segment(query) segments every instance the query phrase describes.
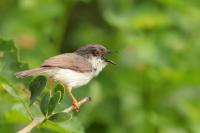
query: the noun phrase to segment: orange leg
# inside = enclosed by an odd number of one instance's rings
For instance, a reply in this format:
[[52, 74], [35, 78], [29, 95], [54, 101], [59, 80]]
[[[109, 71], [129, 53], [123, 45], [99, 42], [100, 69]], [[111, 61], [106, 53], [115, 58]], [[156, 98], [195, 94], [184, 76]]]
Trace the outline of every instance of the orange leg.
[[50, 96], [52, 96], [53, 90], [53, 80], [50, 76], [49, 78], [50, 90]]
[[81, 111], [79, 109], [79, 107], [78, 102], [74, 96], [73, 97], [72, 91], [72, 87], [67, 86], [65, 87], [67, 91], [72, 98], [72, 104], [77, 112]]

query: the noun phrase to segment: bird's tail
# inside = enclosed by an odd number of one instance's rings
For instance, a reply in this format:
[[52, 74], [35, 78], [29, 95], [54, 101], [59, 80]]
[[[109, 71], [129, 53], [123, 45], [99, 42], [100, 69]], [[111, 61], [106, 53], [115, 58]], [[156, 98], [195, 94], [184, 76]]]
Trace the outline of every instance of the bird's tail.
[[23, 78], [23, 77], [27, 77], [42, 73], [49, 69], [49, 67], [41, 67], [32, 69], [28, 70], [22, 71], [16, 73], [16, 77]]

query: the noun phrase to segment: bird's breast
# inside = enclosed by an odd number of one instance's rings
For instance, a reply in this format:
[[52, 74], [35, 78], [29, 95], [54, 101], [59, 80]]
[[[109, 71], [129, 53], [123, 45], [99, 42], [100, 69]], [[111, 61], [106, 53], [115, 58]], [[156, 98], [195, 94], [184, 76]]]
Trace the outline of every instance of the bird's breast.
[[91, 80], [93, 76], [92, 72], [83, 73], [68, 69], [65, 69], [57, 68], [53, 70], [52, 70], [48, 72], [47, 72], [49, 76], [53, 77], [54, 80], [62, 83], [65, 85], [70, 86], [74, 88], [76, 88], [82, 86], [86, 84]]

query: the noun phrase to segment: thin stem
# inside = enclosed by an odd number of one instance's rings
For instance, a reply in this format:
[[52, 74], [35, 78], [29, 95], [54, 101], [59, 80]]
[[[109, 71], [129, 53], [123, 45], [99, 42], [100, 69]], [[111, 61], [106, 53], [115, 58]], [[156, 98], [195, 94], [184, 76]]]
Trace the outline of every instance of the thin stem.
[[33, 117], [30, 111], [27, 107], [25, 103], [21, 97], [19, 96], [18, 92], [17, 92], [15, 87], [11, 86], [12, 87], [14, 92], [15, 92], [16, 96], [16, 98], [18, 98], [20, 102], [21, 102], [25, 109], [27, 113], [31, 120], [33, 120]]
[[33, 119], [33, 117], [30, 111], [27, 107], [24, 101], [19, 97], [18, 97], [22, 103], [27, 113], [31, 119], [32, 121]]

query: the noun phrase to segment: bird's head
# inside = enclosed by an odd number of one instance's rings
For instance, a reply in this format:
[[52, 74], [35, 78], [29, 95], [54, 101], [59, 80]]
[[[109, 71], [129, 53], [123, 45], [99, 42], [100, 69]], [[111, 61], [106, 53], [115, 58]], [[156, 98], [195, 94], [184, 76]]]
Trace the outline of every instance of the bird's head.
[[113, 64], [115, 64], [113, 61], [105, 57], [105, 55], [113, 53], [111, 52], [113, 51], [109, 50], [103, 46], [99, 44], [89, 44], [91, 45], [86, 45], [81, 47], [77, 50], [75, 52], [80, 55], [88, 58], [93, 57], [101, 58], [102, 59], [106, 62]]

